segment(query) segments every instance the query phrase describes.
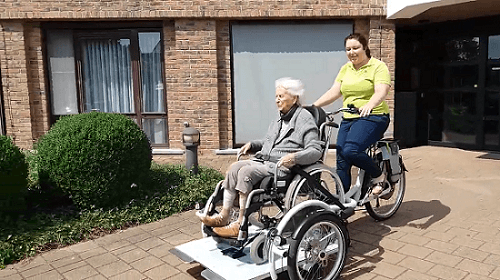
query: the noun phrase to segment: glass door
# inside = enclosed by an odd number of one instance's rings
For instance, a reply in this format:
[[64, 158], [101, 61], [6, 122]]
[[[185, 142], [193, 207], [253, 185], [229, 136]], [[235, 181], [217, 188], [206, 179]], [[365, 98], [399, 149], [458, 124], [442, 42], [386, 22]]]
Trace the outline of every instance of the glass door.
[[484, 130], [484, 144], [487, 149], [491, 149], [500, 150], [500, 135], [499, 131], [500, 113], [500, 41], [500, 35], [495, 35], [493, 36], [489, 36], [488, 41], [488, 56], [486, 70], [486, 81], [485, 92], [484, 113], [483, 122]]

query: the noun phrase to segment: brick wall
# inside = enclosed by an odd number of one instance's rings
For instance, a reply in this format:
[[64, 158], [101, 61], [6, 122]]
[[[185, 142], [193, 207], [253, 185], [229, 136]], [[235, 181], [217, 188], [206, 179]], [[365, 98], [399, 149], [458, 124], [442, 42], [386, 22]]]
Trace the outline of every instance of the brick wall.
[[181, 137], [184, 122], [188, 122], [192, 126], [199, 130], [202, 135], [201, 144], [205, 149], [219, 149], [219, 112], [217, 78], [216, 22], [212, 20], [179, 19], [175, 21], [175, 46], [169, 50], [171, 57], [167, 57], [170, 65], [175, 64], [174, 69], [168, 69], [174, 78], [167, 84], [169, 132], [171, 148], [182, 148]]
[[[309, 20], [336, 19], [354, 21], [354, 31], [369, 37], [372, 55], [387, 63], [394, 79], [394, 25], [385, 19], [384, 0], [319, 1], [297, 0], [264, 0], [230, 1], [218, 0], [174, 1], [170, 0], [158, 1], [78, 1], [20, 0], [15, 2], [0, 2], [0, 63], [2, 79], [7, 134], [14, 137], [17, 145], [31, 149], [33, 141], [49, 129], [50, 105], [48, 101], [47, 75], [43, 55], [43, 33], [39, 25], [45, 21], [64, 20], [88, 22], [99, 20], [163, 20], [165, 75], [167, 97], [169, 142], [171, 149], [183, 149], [181, 138], [184, 122], [188, 122], [202, 133], [200, 152], [201, 161], [226, 157], [214, 155], [214, 150], [232, 148], [233, 136], [231, 79], [230, 20], [268, 20], [291, 19]], [[183, 156], [155, 156], [157, 160], [184, 162]], [[392, 93], [388, 101], [392, 110], [394, 105]]]
[[32, 125], [33, 121], [30, 111], [30, 102], [28, 86], [27, 54], [25, 50], [25, 30], [23, 24], [16, 22], [2, 22], [0, 29], [0, 67], [2, 79], [2, 87], [6, 120], [6, 133], [13, 137], [14, 143], [21, 148], [29, 148], [33, 145]]
[[26, 56], [28, 72], [28, 89], [30, 100], [30, 109], [32, 121], [32, 133], [34, 140], [38, 139], [41, 136], [49, 129], [49, 121], [48, 102], [45, 87], [45, 75], [42, 50], [42, 30], [38, 25], [34, 24], [25, 24], [26, 44]]
[[74, 19], [108, 19], [112, 18], [127, 19], [179, 18], [262, 18], [293, 17], [297, 18], [310, 17], [352, 17], [385, 15], [384, 8], [385, 0], [332, 0], [326, 1], [292, 0], [200, 0], [189, 1], [183, 0], [139, 0], [135, 1], [123, 0], [90, 0], [86, 1], [78, 0], [19, 0], [15, 1], [0, 1], [0, 19], [16, 19], [49, 20], [69, 18]]

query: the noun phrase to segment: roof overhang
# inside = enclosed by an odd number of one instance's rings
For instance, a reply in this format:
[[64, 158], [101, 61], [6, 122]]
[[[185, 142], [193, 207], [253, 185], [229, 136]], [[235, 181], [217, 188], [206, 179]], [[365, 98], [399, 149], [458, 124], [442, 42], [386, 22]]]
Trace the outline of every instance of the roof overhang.
[[432, 8], [441, 7], [471, 2], [475, 2], [477, 0], [387, 0], [387, 19], [407, 19], [412, 18]]

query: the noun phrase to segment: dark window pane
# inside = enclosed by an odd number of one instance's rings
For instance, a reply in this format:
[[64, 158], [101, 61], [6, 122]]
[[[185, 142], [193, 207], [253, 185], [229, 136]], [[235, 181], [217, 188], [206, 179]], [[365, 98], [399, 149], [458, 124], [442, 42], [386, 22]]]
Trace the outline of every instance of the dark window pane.
[[141, 84], [143, 99], [143, 112], [165, 112], [164, 99], [164, 88], [162, 76], [161, 42], [160, 33], [158, 32], [139, 32], [139, 44], [141, 64]]
[[458, 143], [475, 144], [476, 113], [475, 98], [476, 94], [471, 92], [459, 92], [455, 93], [446, 93], [443, 117], [444, 122], [443, 135], [442, 141], [449, 142]]
[[445, 43], [446, 57], [446, 61], [448, 62], [471, 61], [477, 59], [479, 55], [479, 37], [470, 37], [468, 38], [455, 39], [447, 40]]
[[500, 137], [499, 130], [499, 121], [495, 120], [490, 120], [488, 121], [484, 121], [484, 134], [485, 144], [488, 145], [499, 145], [499, 135]]
[[484, 115], [487, 116], [499, 116], [500, 114], [499, 106], [500, 98], [500, 91], [486, 91], [485, 100]]

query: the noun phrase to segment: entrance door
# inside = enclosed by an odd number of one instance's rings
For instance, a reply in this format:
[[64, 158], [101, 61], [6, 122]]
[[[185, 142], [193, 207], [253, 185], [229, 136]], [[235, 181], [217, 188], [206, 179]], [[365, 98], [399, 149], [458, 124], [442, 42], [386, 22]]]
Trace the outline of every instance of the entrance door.
[[485, 93], [484, 112], [484, 116], [482, 120], [484, 128], [484, 144], [487, 149], [493, 149], [497, 150], [500, 149], [500, 135], [499, 131], [500, 121], [500, 49], [500, 35], [494, 35], [488, 37], [488, 56], [486, 68], [486, 80]]

